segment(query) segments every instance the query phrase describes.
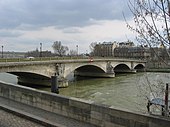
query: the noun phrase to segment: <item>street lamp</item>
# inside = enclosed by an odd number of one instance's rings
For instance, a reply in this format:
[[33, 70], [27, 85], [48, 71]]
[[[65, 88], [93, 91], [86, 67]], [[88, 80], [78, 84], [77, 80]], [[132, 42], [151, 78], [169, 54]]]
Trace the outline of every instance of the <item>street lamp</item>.
[[77, 51], [77, 57], [78, 55], [78, 45], [76, 45]]
[[2, 59], [3, 57], [3, 50], [4, 46], [2, 46]]
[[42, 43], [40, 43], [40, 57], [42, 57]]

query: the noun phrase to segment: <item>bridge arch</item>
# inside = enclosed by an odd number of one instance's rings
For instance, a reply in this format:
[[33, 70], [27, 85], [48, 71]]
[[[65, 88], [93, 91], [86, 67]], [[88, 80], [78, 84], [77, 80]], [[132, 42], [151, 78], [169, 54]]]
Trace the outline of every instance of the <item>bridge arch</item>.
[[32, 65], [14, 65], [10, 66], [12, 65], [6, 67], [4, 71], [1, 72], [5, 72], [9, 73], [13, 74], [11, 73], [16, 74], [23, 73], [27, 74], [25, 73], [29, 74], [32, 73], [30, 74], [35, 74], [51, 78], [51, 76], [55, 74], [56, 72], [56, 68], [55, 64], [48, 64], [50, 65], [46, 64], [42, 64], [38, 65], [30, 64]]
[[76, 67], [74, 70], [85, 71], [83, 72], [90, 71], [103, 72], [103, 73], [107, 72], [100, 66], [91, 64], [86, 64], [88, 65], [84, 65]]
[[114, 72], [117, 73], [127, 72], [131, 70], [129, 66], [126, 64], [119, 64], [114, 67]]
[[18, 72], [12, 71], [14, 72], [7, 72], [7, 73], [15, 75], [21, 77], [21, 76], [33, 78], [39, 78], [50, 79], [50, 77], [40, 74], [31, 72], [24, 72], [22, 71]]
[[101, 62], [99, 63], [95, 62], [91, 63], [91, 62], [89, 63], [75, 63], [71, 65], [69, 64], [65, 64], [65, 69], [63, 77], [65, 78], [69, 77], [70, 73], [77, 73], [78, 75], [78, 71], [80, 74], [81, 72], [84, 73], [86, 72], [86, 75], [89, 71], [89, 73], [96, 72], [102, 73], [106, 73], [106, 66], [105, 62]]
[[74, 74], [75, 76], [79, 76], [94, 77], [105, 77], [106, 75], [106, 71], [99, 67], [94, 65], [84, 65], [86, 66], [82, 66], [76, 69], [75, 69]]
[[51, 78], [47, 76], [41, 74], [30, 72], [26, 72], [20, 71], [22, 72], [18, 72], [12, 71], [14, 72], [8, 72], [6, 73], [12, 74], [17, 76], [18, 80], [18, 84], [27, 85], [31, 85], [33, 88], [34, 86], [32, 85], [44, 86], [44, 85], [46, 86], [50, 86]]
[[138, 71], [136, 72], [144, 71], [145, 70], [145, 66], [142, 64], [138, 64], [133, 68], [136, 70]]
[[96, 77], [100, 75], [105, 73], [105, 71], [98, 67], [93, 65], [84, 65], [86, 66], [82, 66], [76, 69], [75, 68], [74, 75], [81, 76], [88, 76], [92, 77], [95, 76]]
[[94, 72], [101, 73], [105, 73], [105, 71], [101, 68], [97, 66], [93, 65], [83, 65], [85, 66], [81, 66], [75, 69], [75, 71], [88, 72]]

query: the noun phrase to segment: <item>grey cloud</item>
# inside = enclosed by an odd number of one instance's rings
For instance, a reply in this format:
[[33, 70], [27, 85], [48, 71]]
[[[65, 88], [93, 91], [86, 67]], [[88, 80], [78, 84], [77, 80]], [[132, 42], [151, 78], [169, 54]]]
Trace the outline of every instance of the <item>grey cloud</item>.
[[[0, 28], [15, 28], [21, 26], [23, 25], [21, 24], [29, 24], [30, 26], [34, 26], [34, 28], [36, 28], [44, 26], [53, 26], [62, 27], [83, 26], [88, 25], [90, 24], [89, 19], [101, 20], [105, 20], [122, 19], [122, 11], [128, 12], [129, 9], [127, 8], [126, 3], [127, 0], [94, 0], [88, 0], [82, 1], [84, 0], [14, 0], [5, 2], [7, 0], [0, 0], [4, 2], [2, 3], [0, 5]], [[127, 16], [129, 16], [129, 13], [127, 13]]]
[[0, 37], [18, 37], [22, 35], [24, 35], [20, 32], [15, 32], [3, 30], [1, 30], [0, 33]]
[[65, 33], [75, 33], [73, 34], [77, 33], [81, 33], [81, 31], [77, 28], [70, 27], [68, 28], [64, 28], [62, 31]]

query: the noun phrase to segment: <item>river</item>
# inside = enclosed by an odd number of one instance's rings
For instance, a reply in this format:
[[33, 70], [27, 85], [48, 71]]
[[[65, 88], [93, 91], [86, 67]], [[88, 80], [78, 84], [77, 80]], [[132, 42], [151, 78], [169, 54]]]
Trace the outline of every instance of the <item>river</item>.
[[[170, 73], [156, 73], [144, 72], [146, 73], [129, 74], [123, 75], [119, 75], [114, 78], [96, 78], [76, 80], [71, 82], [69, 82], [69, 87], [59, 89], [60, 94], [65, 96], [81, 98], [86, 100], [90, 100], [96, 102], [94, 103], [110, 105], [116, 108], [126, 110], [138, 112], [146, 113], [146, 107], [147, 101], [146, 97], [150, 97], [150, 91], [154, 91], [161, 92], [157, 90], [159, 86], [159, 89], [164, 88], [165, 84], [169, 82], [170, 77]], [[17, 77], [13, 75], [5, 73], [0, 73], [0, 79], [1, 81], [10, 83], [17, 84]], [[47, 88], [36, 88], [39, 89], [47, 91], [50, 91], [50, 88], [46, 87]], [[152, 86], [152, 90], [150, 89]], [[149, 86], [152, 85], [151, 87]]]

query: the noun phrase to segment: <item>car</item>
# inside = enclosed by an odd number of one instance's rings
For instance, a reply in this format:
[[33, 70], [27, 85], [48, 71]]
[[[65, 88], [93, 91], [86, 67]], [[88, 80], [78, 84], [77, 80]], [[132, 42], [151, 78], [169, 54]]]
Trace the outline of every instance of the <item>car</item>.
[[34, 57], [27, 57], [26, 59], [28, 60], [32, 60], [36, 58]]

